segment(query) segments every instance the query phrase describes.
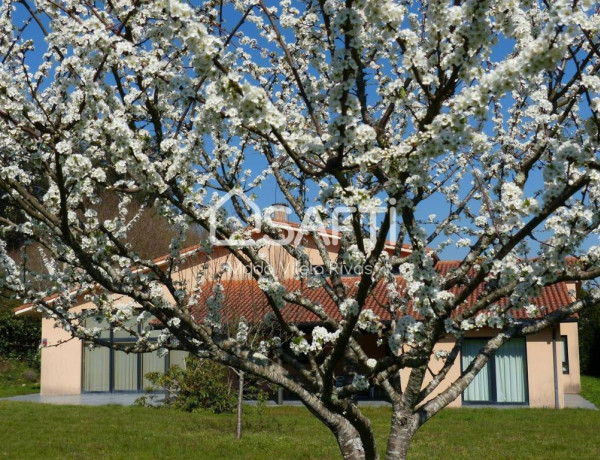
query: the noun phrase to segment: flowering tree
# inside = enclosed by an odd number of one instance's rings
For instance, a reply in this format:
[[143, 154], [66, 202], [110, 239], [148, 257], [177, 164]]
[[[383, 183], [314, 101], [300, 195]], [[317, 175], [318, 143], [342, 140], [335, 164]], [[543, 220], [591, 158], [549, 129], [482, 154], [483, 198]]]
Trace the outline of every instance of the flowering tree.
[[[0, 217], [3, 228], [42, 245], [49, 255], [45, 271], [24, 276], [0, 243], [0, 263], [5, 285], [32, 302], [78, 337], [102, 343], [97, 330], [84, 327], [87, 313], [73, 312], [74, 293], [86, 293], [115, 327], [140, 310], [112, 304], [102, 290], [127, 296], [166, 327], [157, 343], [129, 328], [138, 339], [129, 351], [176, 347], [266, 379], [292, 392], [332, 431], [345, 458], [379, 458], [370, 423], [352, 399], [370, 383], [381, 386], [394, 405], [386, 457], [403, 459], [416, 430], [463, 392], [497, 349], [513, 336], [535, 333], [598, 300], [597, 291], [548, 315], [537, 314], [528, 301], [544, 286], [560, 281], [590, 281], [600, 274], [600, 247], [595, 245], [599, 226], [600, 16], [595, 1], [445, 1], [287, 0], [267, 5], [264, 0], [209, 1], [194, 5], [176, 0], [139, 1], [9, 0], [0, 5], [0, 189], [19, 214]], [[200, 323], [189, 313], [195, 298], [175, 274], [184, 260], [180, 246], [189, 228], [214, 226], [218, 239], [243, 239], [257, 219], [239, 192], [249, 195], [273, 182], [301, 221], [309, 214], [308, 199], [326, 225], [337, 206], [347, 210], [337, 260], [332, 260], [318, 232], [309, 231], [326, 267], [338, 262], [367, 267], [351, 296], [336, 269], [310, 278], [310, 284], [323, 287], [339, 309], [337, 318], [283, 284], [273, 272], [253, 272], [270, 306], [280, 334], [254, 350], [239, 332], [234, 338], [222, 332], [218, 278], [207, 317]], [[178, 230], [165, 266], [140, 257], [127, 234], [135, 217], [127, 214], [131, 194], [139, 194]], [[431, 399], [457, 357], [464, 331], [486, 325], [498, 331], [461, 375]], [[270, 219], [259, 222], [264, 236], [254, 245], [231, 245], [226, 248], [244, 266], [265, 266], [258, 249], [282, 234]], [[359, 335], [377, 329], [395, 354], [374, 362], [361, 347]], [[323, 322], [308, 336], [284, 318], [286, 303], [310, 311]], [[391, 324], [384, 324], [364, 305], [378, 282], [386, 284]], [[367, 372], [341, 388], [334, 386], [334, 370], [350, 353]], [[455, 349], [443, 356], [441, 371], [424, 384], [435, 344], [449, 333], [457, 337]], [[462, 265], [443, 276], [434, 269], [436, 254], [449, 246], [463, 248]], [[95, 209], [106, 192], [118, 196], [120, 213], [112, 219], [99, 220]], [[214, 217], [211, 206], [222, 194], [236, 191], [231, 204], [240, 225], [221, 213]], [[307, 264], [306, 249], [300, 245], [282, 243], [289, 256]], [[366, 227], [364, 214], [382, 208], [375, 233]], [[484, 282], [488, 288], [466, 309], [465, 301]], [[394, 255], [383, 249], [391, 232], [398, 243]], [[398, 370], [410, 367], [409, 381], [399, 384]], [[36, 290], [36, 277], [52, 283], [52, 289]], [[518, 320], [509, 312], [524, 308], [530, 317]], [[408, 256], [400, 254], [403, 241], [413, 250]], [[400, 292], [396, 269], [407, 285]], [[52, 303], [43, 300], [50, 294], [59, 295]], [[210, 253], [210, 241], [200, 251]]]

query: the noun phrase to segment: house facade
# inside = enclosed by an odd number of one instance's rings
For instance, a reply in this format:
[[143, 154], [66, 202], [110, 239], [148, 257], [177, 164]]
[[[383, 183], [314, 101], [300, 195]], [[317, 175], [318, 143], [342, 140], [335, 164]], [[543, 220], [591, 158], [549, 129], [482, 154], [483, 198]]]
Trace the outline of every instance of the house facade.
[[[477, 404], [504, 405], [520, 405], [532, 407], [564, 407], [564, 394], [580, 392], [579, 347], [577, 321], [573, 319], [548, 328], [536, 334], [513, 339], [502, 347], [475, 379], [460, 398], [450, 404], [454, 407]], [[91, 347], [85, 341], [74, 339], [50, 319], [43, 318], [41, 344], [41, 394], [46, 395], [73, 395], [88, 392], [142, 392], [147, 383], [143, 375], [152, 371], [164, 371], [173, 365], [183, 366], [186, 352], [172, 351], [162, 357], [156, 353], [130, 354], [102, 347]], [[196, 247], [187, 250], [192, 255], [176, 275], [191, 287], [201, 264], [216, 272], [223, 263], [228, 263], [232, 268], [230, 277], [223, 281], [224, 290], [223, 315], [230, 318], [263, 318], [269, 310], [262, 292], [246, 270], [223, 248], [216, 248], [209, 261]], [[331, 316], [340, 315], [322, 288], [312, 289], [303, 285], [297, 276], [297, 268], [289, 256], [281, 247], [271, 246], [264, 249], [264, 255], [275, 268], [278, 277], [289, 288], [301, 290], [306, 297], [319, 301]], [[488, 338], [495, 332], [487, 328], [467, 332], [460, 355], [447, 375], [446, 382], [454, 381], [475, 356]], [[541, 295], [532, 301], [548, 313], [573, 301], [577, 286], [565, 283], [558, 283], [544, 289]], [[291, 305], [284, 309], [286, 319], [309, 331], [318, 320], [309, 313]], [[390, 352], [385, 344], [378, 344], [377, 337], [365, 335], [362, 344], [370, 357], [379, 358]], [[380, 305], [385, 302], [385, 290], [382, 286], [373, 290], [371, 309], [385, 321], [390, 316]], [[116, 343], [126, 343], [132, 340], [126, 332], [107, 330], [102, 337]], [[324, 237], [329, 253], [335, 257], [339, 246], [339, 235], [326, 231]], [[305, 238], [303, 242], [311, 262], [317, 266], [322, 262], [313, 242]], [[435, 351], [450, 351], [456, 342], [452, 335], [437, 343]], [[442, 274], [459, 265], [457, 261], [437, 261], [437, 268]], [[281, 221], [281, 229], [294, 235], [299, 231], [296, 224]], [[25, 305], [15, 309], [18, 315], [38, 314], [31, 305]], [[96, 308], [82, 297], [74, 309], [78, 311]], [[200, 297], [195, 317], [202, 318], [206, 298]], [[443, 361], [432, 358], [429, 367], [434, 373], [441, 368]], [[343, 280], [351, 290], [356, 278], [349, 273]], [[407, 382], [410, 369], [403, 369], [400, 373], [401, 382]], [[113, 295], [115, 303], [129, 303], [130, 299]], [[409, 255], [410, 247], [402, 247], [403, 255]], [[442, 384], [431, 397], [447, 388]], [[210, 289], [203, 289], [201, 295], [209, 296]], [[385, 248], [391, 252], [396, 245], [390, 244]], [[157, 338], [160, 330], [155, 330], [150, 334]], [[156, 259], [157, 264], [163, 263], [165, 259]], [[372, 392], [365, 397], [378, 397]]]

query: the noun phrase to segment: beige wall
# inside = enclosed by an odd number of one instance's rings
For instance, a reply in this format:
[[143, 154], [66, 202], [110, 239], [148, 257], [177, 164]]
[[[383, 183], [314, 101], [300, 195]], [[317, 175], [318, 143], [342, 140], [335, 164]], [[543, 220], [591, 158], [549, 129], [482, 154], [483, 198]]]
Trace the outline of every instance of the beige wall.
[[[443, 391], [460, 376], [460, 355], [448, 373], [445, 379], [436, 389], [427, 400], [431, 399]], [[446, 337], [436, 344], [433, 352], [444, 351], [450, 352], [454, 346], [455, 342], [454, 338]], [[435, 373], [439, 372], [443, 365], [444, 361], [432, 357], [428, 367]], [[410, 375], [411, 369], [404, 368], [400, 372], [401, 383], [403, 390], [406, 388]], [[430, 383], [433, 377], [431, 373], [427, 372], [424, 380], [423, 387], [424, 388]], [[449, 407], [461, 407], [461, 396], [450, 403]]]
[[[47, 345], [41, 349], [41, 395], [69, 395], [80, 394], [82, 390], [82, 376], [83, 344], [80, 339], [72, 339], [70, 333], [59, 327], [54, 327], [55, 321], [51, 319], [42, 318], [42, 344], [45, 338]], [[83, 310], [96, 308], [92, 302], [84, 302], [72, 309], [75, 313]], [[132, 300], [125, 296], [113, 294], [111, 296], [116, 303], [127, 303]], [[165, 287], [165, 296], [169, 295]]]
[[70, 395], [79, 394], [81, 390], [82, 350], [82, 344], [80, 340], [74, 339], [56, 346], [58, 344], [71, 338], [70, 334], [59, 327], [54, 327], [54, 320], [48, 319], [42, 319], [42, 339], [47, 341], [47, 346], [41, 350], [41, 395]]
[[552, 328], [547, 328], [539, 333], [531, 336], [527, 336], [527, 357], [529, 401], [531, 407], [549, 407], [554, 408], [556, 404], [554, 378], [554, 347], [556, 344], [556, 357], [558, 388], [558, 403], [560, 408], [564, 407], [564, 396], [560, 363], [560, 343], [554, 343], [553, 338]]
[[[529, 407], [555, 407], [554, 370], [552, 328], [548, 328], [540, 333], [526, 337], [528, 386]], [[432, 394], [428, 399], [432, 398], [444, 390], [461, 375], [461, 359], [459, 355], [444, 381]], [[559, 407], [564, 407], [564, 386], [560, 358], [560, 342], [557, 342], [557, 364]], [[436, 345], [434, 351], [451, 351], [455, 342], [453, 338], [447, 337]], [[487, 328], [481, 330], [468, 332], [467, 337], [491, 337], [494, 332]], [[574, 342], [573, 347], [577, 348], [576, 339], [571, 339], [573, 332], [577, 332], [576, 323], [566, 323], [569, 328], [569, 348], [572, 349], [570, 341]], [[429, 363], [430, 369], [436, 373], [441, 369], [443, 362], [434, 358]], [[407, 383], [411, 369], [403, 369], [400, 374], [403, 388]], [[460, 396], [451, 403], [448, 407], [461, 407], [463, 398]], [[433, 378], [428, 371], [424, 383], [424, 388]], [[579, 370], [577, 365], [577, 378], [573, 367], [573, 379], [579, 381]], [[578, 356], [573, 356], [578, 363]], [[569, 325], [574, 324], [574, 328]], [[561, 338], [557, 334], [557, 339]]]
[[[189, 288], [194, 288], [193, 284], [201, 270], [199, 264], [206, 264], [205, 274], [202, 281], [211, 280], [225, 262], [233, 268], [230, 272], [222, 276], [222, 280], [237, 280], [250, 279], [250, 275], [239, 261], [224, 247], [215, 247], [213, 252], [208, 256], [201, 254], [192, 258], [184, 265], [180, 269], [176, 276], [179, 280], [186, 281]], [[260, 254], [271, 263], [277, 277], [281, 279], [288, 279], [297, 278], [298, 274], [296, 265], [297, 261], [280, 245], [270, 245], [260, 250]], [[304, 247], [304, 251], [311, 264], [318, 265], [323, 264], [323, 260], [316, 246], [310, 237], [305, 237], [299, 240]], [[339, 240], [333, 237], [323, 236], [324, 242], [330, 260], [336, 261], [339, 248]], [[295, 242], [298, 237], [295, 229], [284, 230], [284, 238], [290, 231]], [[393, 251], [393, 247], [386, 247], [389, 252]], [[409, 254], [405, 250], [404, 255]]]
[[[561, 323], [560, 326], [560, 335], [567, 335], [568, 352], [569, 372], [568, 374], [562, 374], [562, 369], [559, 362], [559, 370], [561, 371], [563, 382], [564, 393], [578, 393], [581, 391], [580, 372], [579, 346], [578, 335], [578, 323], [576, 321]], [[562, 355], [558, 353], [559, 361]]]

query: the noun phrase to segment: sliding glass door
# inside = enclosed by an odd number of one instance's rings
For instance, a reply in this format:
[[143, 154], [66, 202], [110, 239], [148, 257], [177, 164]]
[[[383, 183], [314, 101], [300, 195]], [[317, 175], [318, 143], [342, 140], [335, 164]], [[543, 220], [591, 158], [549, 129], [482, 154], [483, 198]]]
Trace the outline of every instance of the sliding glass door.
[[134, 353], [127, 353], [120, 351], [113, 351], [114, 359], [114, 391], [139, 391], [138, 359], [138, 355]]
[[167, 363], [166, 356], [159, 356], [158, 351], [154, 351], [156, 352], [142, 353], [143, 385], [143, 389], [152, 386], [151, 382], [145, 378], [146, 374], [153, 372], [157, 372], [164, 373], [166, 368]]
[[[526, 360], [526, 342], [523, 337], [511, 340], [502, 346], [470, 384], [463, 394], [463, 402], [468, 403], [497, 404], [526, 404], [528, 400]], [[465, 370], [488, 341], [484, 339], [465, 339], [462, 349], [462, 369]]]
[[[150, 372], [165, 372], [167, 368], [177, 365], [185, 368], [185, 358], [189, 353], [181, 351], [171, 351], [165, 355], [159, 356], [158, 350], [142, 354], [132, 353], [127, 353], [106, 347], [98, 346], [92, 347], [91, 343], [84, 343], [83, 359], [82, 388], [84, 392], [105, 392], [122, 391], [135, 392], [142, 391], [151, 384], [144, 376]], [[110, 344], [129, 346], [133, 345], [135, 341], [128, 332], [121, 330], [111, 330], [105, 321], [98, 322], [92, 318], [88, 318], [87, 327], [104, 327], [100, 337]], [[150, 341], [156, 340], [161, 331], [155, 330], [149, 333]], [[126, 325], [131, 328], [140, 327], [134, 319]]]
[[495, 357], [496, 379], [496, 390], [497, 402], [502, 403], [514, 403], [525, 404], [527, 401], [527, 385], [526, 354], [526, 342], [524, 338], [520, 338], [511, 340], [503, 345], [497, 352]]
[[185, 358], [188, 352], [172, 351], [164, 356], [159, 356], [157, 351], [142, 354], [128, 353], [98, 346], [93, 349], [85, 345], [83, 356], [83, 366], [82, 387], [85, 392], [101, 392], [124, 391], [135, 392], [144, 390], [152, 384], [144, 377], [151, 372], [164, 372], [169, 367], [177, 366], [185, 368]]
[[84, 391], [101, 392], [105, 392], [110, 391], [110, 376], [109, 372], [110, 360], [110, 350], [105, 347], [98, 347], [92, 348], [85, 345], [83, 357], [84, 362], [83, 377], [83, 387]]
[[[492, 379], [490, 362], [477, 374], [464, 393], [464, 400], [472, 402], [487, 402], [492, 400]], [[484, 340], [472, 340], [466, 339], [463, 344], [462, 349], [462, 363], [463, 371], [468, 366], [475, 357], [479, 351], [486, 343]]]

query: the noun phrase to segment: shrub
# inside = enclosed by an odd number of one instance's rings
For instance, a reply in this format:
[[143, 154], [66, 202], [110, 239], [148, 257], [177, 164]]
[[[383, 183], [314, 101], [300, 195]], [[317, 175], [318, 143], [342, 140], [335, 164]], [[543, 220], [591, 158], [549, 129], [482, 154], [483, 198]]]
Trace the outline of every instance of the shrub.
[[22, 360], [27, 358], [29, 353], [36, 353], [38, 349], [41, 335], [41, 321], [37, 318], [16, 316], [12, 310], [3, 308], [0, 312], [0, 356], [10, 358]]
[[4, 360], [0, 358], [0, 374], [6, 374], [13, 370], [14, 366], [14, 365], [11, 361], [5, 360]]
[[30, 368], [39, 372], [41, 369], [41, 353], [39, 348], [27, 350], [26, 354], [25, 361]]
[[600, 376], [600, 304], [584, 311], [580, 314], [579, 325], [580, 361], [581, 367], [581, 372], [590, 375]]
[[38, 373], [34, 370], [29, 368], [25, 370], [22, 374], [22, 378], [27, 381], [33, 383], [37, 381], [38, 377]]
[[[165, 401], [165, 405], [189, 412], [200, 410], [206, 410], [216, 413], [232, 413], [236, 407], [236, 392], [235, 383], [230, 379], [228, 369], [224, 366], [209, 361], [191, 356], [186, 359], [186, 368], [173, 367], [164, 374], [157, 372], [147, 373], [146, 378], [154, 385], [145, 390], [149, 393], [158, 389], [163, 389], [171, 395]], [[154, 405], [154, 398], [149, 395], [138, 399], [138, 404], [145, 405]]]

